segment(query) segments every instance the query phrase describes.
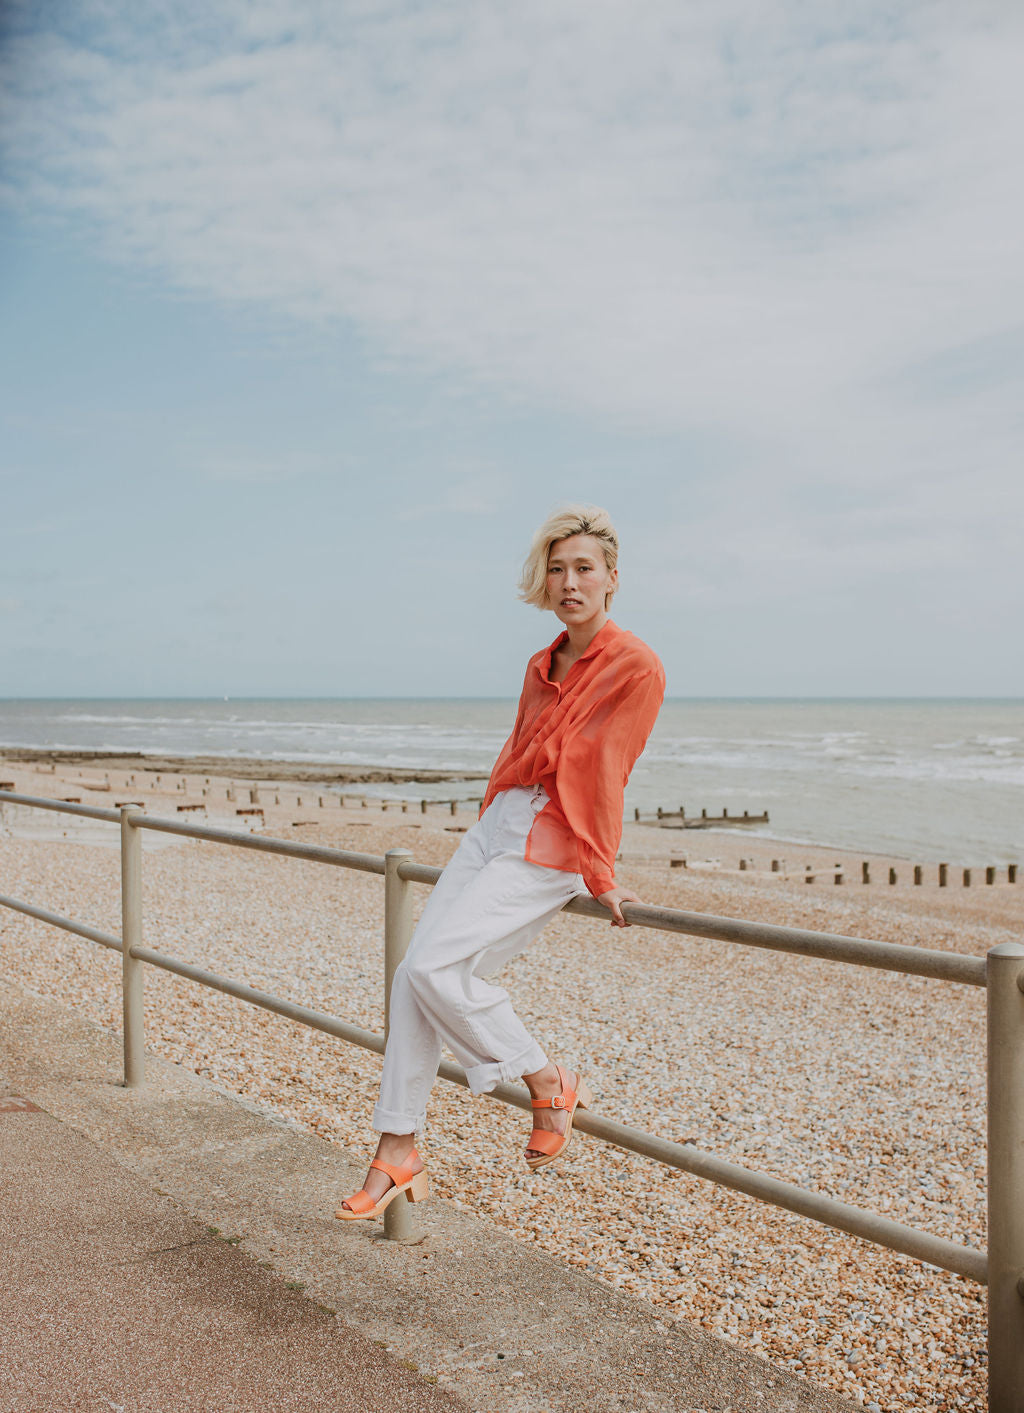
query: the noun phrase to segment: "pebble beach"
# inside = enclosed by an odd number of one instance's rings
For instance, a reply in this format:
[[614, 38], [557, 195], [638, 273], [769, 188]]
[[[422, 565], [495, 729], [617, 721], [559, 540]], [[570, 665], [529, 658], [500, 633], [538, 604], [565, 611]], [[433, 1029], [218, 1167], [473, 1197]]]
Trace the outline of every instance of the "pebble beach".
[[[623, 931], [566, 914], [502, 974], [520, 1013], [552, 1057], [587, 1076], [599, 1113], [965, 1244], [985, 1245], [984, 995], [982, 990], [634, 928]], [[982, 1287], [582, 1136], [553, 1167], [531, 1175], [520, 1158], [529, 1125], [525, 1115], [439, 1082], [421, 1147], [434, 1191], [655, 1308], [665, 1320], [685, 1319], [880, 1412], [926, 1408], [985, 1409], [985, 1301]], [[379, 877], [161, 834], [144, 836], [144, 941], [149, 946], [378, 1031], [382, 1029], [383, 886]], [[914, 887], [908, 862], [725, 833], [672, 831], [627, 824], [618, 878], [650, 903], [977, 955], [1022, 933], [1024, 884], [938, 885], [933, 871]], [[366, 1157], [380, 1058], [151, 968], [146, 975], [147, 1048]], [[407, 847], [418, 861], [443, 866], [474, 816], [470, 810], [367, 805], [284, 778], [270, 782], [100, 765], [4, 761], [0, 773], [20, 792], [110, 807], [118, 800], [141, 800], [150, 814], [175, 817], [183, 803], [211, 823], [374, 854]], [[116, 826], [6, 806], [0, 812], [0, 892], [119, 934], [119, 856]], [[0, 972], [113, 1031], [121, 1030], [119, 956], [4, 908], [0, 913]], [[262, 817], [236, 815], [256, 788]], [[417, 911], [428, 889], [413, 887]], [[859, 883], [867, 859], [873, 882]]]

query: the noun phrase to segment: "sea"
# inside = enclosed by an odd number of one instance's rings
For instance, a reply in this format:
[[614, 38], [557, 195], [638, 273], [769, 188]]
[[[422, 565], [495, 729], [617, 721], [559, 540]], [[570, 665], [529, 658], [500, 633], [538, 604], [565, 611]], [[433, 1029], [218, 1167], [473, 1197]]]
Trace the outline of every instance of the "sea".
[[[985, 865], [1020, 861], [1024, 851], [1024, 699], [669, 699], [626, 790], [626, 812], [685, 809], [687, 814], [768, 814], [770, 821], [749, 831], [775, 839], [894, 855], [912, 860]], [[159, 753], [163, 755], [255, 756], [291, 761], [477, 772], [485, 778], [514, 721], [516, 702], [497, 699], [234, 699], [0, 700], [0, 746]], [[482, 793], [482, 780], [359, 787], [361, 792], [389, 797], [468, 798]]]

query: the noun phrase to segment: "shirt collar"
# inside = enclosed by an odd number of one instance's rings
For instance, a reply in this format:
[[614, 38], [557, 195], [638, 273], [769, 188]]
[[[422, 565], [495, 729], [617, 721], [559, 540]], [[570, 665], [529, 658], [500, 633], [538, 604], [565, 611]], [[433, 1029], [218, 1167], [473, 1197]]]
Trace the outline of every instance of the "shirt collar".
[[[624, 632], [609, 618], [591, 641], [587, 648], [576, 662], [582, 662], [595, 656], [605, 649]], [[551, 662], [554, 653], [567, 638], [567, 633], [564, 629], [543, 653], [537, 664], [540, 675], [545, 680], [549, 680]]]
[[596, 655], [610, 645], [623, 631], [609, 618], [595, 636], [585, 651], [577, 661], [582, 661]]

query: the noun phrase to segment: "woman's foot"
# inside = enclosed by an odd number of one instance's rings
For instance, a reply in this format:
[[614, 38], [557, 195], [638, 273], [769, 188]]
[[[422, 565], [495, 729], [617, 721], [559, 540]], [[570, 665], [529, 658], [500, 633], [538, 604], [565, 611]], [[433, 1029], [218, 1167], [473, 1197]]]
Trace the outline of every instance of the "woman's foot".
[[[382, 1134], [375, 1154], [375, 1159], [393, 1166], [407, 1168], [413, 1175], [424, 1171], [424, 1165], [414, 1146], [415, 1135], [411, 1133], [406, 1135]], [[363, 1189], [376, 1203], [394, 1186], [392, 1179], [378, 1168], [370, 1167]], [[349, 1200], [342, 1201], [341, 1208], [352, 1211]]]
[[[550, 1062], [544, 1069], [523, 1077], [535, 1104], [540, 1103], [542, 1107], [533, 1107], [533, 1132], [549, 1132], [560, 1137], [566, 1135], [571, 1127], [572, 1115], [578, 1102], [584, 1106], [592, 1102], [591, 1096], [579, 1073], [569, 1072]], [[525, 1152], [526, 1163], [532, 1168], [545, 1165], [561, 1152], [568, 1143], [552, 1146], [556, 1151], [528, 1146]]]

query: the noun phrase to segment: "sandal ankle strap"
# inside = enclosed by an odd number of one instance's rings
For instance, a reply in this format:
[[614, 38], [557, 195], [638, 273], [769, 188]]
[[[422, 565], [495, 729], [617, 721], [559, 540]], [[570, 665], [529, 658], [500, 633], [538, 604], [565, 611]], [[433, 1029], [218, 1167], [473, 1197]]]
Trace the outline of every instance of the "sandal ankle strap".
[[562, 1087], [562, 1093], [547, 1099], [531, 1100], [531, 1109], [551, 1108], [559, 1110], [570, 1109], [576, 1097], [576, 1090], [568, 1084], [568, 1073], [559, 1065], [557, 1067]]
[[[411, 1168], [389, 1164], [374, 1157], [369, 1166], [384, 1172], [397, 1187], [408, 1182], [415, 1176]], [[419, 1156], [414, 1147], [410, 1153], [408, 1161]]]

